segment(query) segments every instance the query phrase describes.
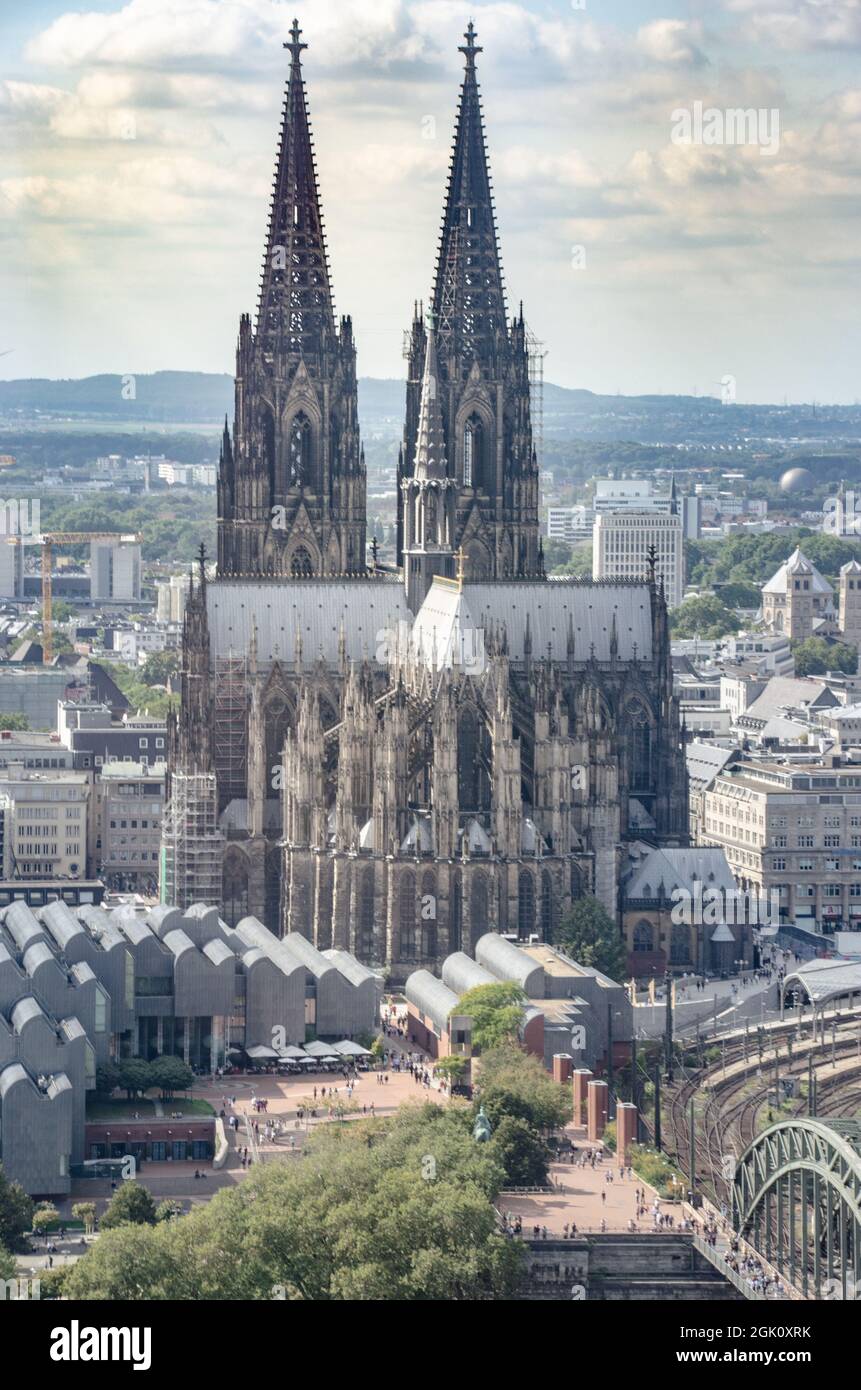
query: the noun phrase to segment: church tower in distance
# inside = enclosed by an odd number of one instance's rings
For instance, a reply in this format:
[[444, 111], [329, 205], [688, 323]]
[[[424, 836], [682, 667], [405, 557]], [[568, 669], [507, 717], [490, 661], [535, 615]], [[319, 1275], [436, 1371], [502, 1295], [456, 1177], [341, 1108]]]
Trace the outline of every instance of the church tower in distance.
[[300, 30], [295, 20], [287, 47], [291, 55], [255, 329], [248, 315], [241, 316], [236, 361], [235, 418], [232, 438], [225, 422], [218, 481], [218, 575], [222, 577], [311, 577], [365, 572], [365, 465], [359, 437], [355, 354], [350, 317], [336, 325], [323, 223], [301, 62]]
[[[543, 568], [539, 541], [537, 463], [532, 440], [526, 331], [522, 310], [509, 324], [508, 320], [475, 62], [479, 51], [471, 22], [462, 47], [465, 65], [431, 305], [438, 363], [438, 392], [444, 427], [448, 474], [455, 486], [453, 550], [463, 552], [464, 574], [468, 580], [542, 577]], [[398, 514], [398, 562], [402, 565], [408, 536], [405, 509], [414, 493], [408, 484], [416, 472], [427, 332], [418, 310], [411, 329], [404, 443], [399, 463]]]

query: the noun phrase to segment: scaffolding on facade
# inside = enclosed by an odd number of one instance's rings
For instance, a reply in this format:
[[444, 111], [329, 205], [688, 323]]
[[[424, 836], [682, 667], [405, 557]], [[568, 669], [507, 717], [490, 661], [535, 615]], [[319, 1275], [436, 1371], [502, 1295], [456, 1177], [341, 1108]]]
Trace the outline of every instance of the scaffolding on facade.
[[237, 656], [232, 653], [215, 658], [213, 733], [213, 753], [223, 802], [246, 796], [247, 770], [247, 732], [248, 676], [247, 655]]
[[533, 442], [539, 470], [543, 465], [544, 447], [544, 360], [548, 351], [545, 345], [526, 325], [526, 337], [528, 360], [528, 372]]
[[194, 902], [220, 903], [221, 897], [224, 837], [218, 827], [218, 788], [215, 774], [171, 771], [171, 798], [165, 809], [162, 834], [161, 902], [186, 910]]

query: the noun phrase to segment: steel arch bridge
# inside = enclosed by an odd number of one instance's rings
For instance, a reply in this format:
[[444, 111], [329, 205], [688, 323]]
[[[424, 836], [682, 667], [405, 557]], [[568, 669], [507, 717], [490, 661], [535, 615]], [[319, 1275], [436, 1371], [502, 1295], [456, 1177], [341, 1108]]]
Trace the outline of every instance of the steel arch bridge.
[[733, 1188], [734, 1227], [806, 1297], [861, 1298], [861, 1124], [853, 1120], [822, 1121], [815, 1118], [797, 1118], [768, 1127], [746, 1150], [736, 1164]]

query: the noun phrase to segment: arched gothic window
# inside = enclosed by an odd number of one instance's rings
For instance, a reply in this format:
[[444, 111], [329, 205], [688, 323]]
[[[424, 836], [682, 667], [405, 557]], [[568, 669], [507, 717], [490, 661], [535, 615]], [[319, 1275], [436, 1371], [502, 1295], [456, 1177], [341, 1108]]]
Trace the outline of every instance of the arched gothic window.
[[453, 878], [451, 890], [450, 922], [449, 927], [449, 948], [452, 953], [461, 950], [462, 926], [462, 879], [460, 871], [456, 871]]
[[288, 453], [288, 482], [290, 486], [313, 486], [313, 439], [310, 421], [306, 415], [300, 410], [290, 423]]
[[420, 910], [421, 926], [421, 956], [426, 959], [434, 959], [437, 954], [437, 903], [436, 880], [433, 871], [426, 871], [422, 877]]
[[374, 960], [374, 874], [372, 868], [367, 868], [363, 872], [360, 886], [359, 901], [358, 944], [360, 958], [365, 964]]
[[464, 813], [477, 814], [490, 809], [490, 788], [487, 768], [490, 757], [490, 741], [484, 722], [473, 707], [467, 706], [461, 710], [458, 721], [458, 796], [460, 811]]
[[481, 419], [477, 413], [473, 413], [468, 419], [465, 425], [463, 439], [463, 484], [468, 487], [479, 488], [486, 486], [484, 462], [485, 448], [485, 434]]
[[399, 888], [399, 919], [400, 941], [400, 959], [407, 960], [414, 958], [416, 954], [416, 890], [415, 875], [410, 871], [406, 871], [401, 878]]
[[630, 787], [633, 792], [652, 792], [652, 730], [646, 711], [639, 705], [629, 712], [629, 761]]
[[268, 786], [272, 786], [276, 771], [281, 765], [286, 734], [292, 723], [291, 711], [284, 696], [276, 692], [264, 705], [264, 722], [266, 742], [266, 764], [265, 773]]
[[541, 929], [543, 940], [551, 943], [553, 939], [553, 909], [554, 903], [552, 877], [545, 870], [542, 874], [541, 891]]
[[480, 937], [488, 931], [488, 897], [486, 876], [484, 872], [479, 872], [473, 875], [470, 890], [470, 942], [473, 953]]
[[235, 851], [225, 858], [222, 873], [222, 900], [224, 916], [229, 926], [233, 927], [249, 913], [248, 898], [248, 876], [247, 865], [241, 856]]
[[311, 557], [308, 551], [304, 546], [300, 546], [294, 553], [291, 560], [291, 575], [296, 578], [303, 577], [311, 577], [313, 574], [313, 565]]
[[633, 949], [635, 953], [647, 953], [653, 951], [653, 930], [651, 925], [648, 921], [642, 920], [636, 926], [634, 930], [633, 941]]
[[690, 959], [690, 932], [688, 926], [682, 923], [672, 925], [670, 960], [672, 964], [681, 965], [689, 964]]

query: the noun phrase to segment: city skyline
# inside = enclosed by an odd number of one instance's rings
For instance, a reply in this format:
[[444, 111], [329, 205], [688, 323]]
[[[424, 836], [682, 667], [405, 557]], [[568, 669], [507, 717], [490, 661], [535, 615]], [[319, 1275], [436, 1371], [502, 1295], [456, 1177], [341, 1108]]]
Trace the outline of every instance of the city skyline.
[[[855, 400], [852, 363], [858, 352], [857, 255], [846, 250], [858, 204], [861, 91], [852, 86], [851, 51], [861, 43], [859, 11], [848, 4], [774, 0], [765, 10], [732, 0], [718, 8], [628, 3], [602, 10], [565, 4], [384, 3], [369, 14], [355, 4], [250, 3], [246, 0], [101, 0], [80, 15], [58, 0], [42, 0], [3, 22], [7, 59], [0, 79], [2, 292], [7, 308], [1, 367], [5, 378], [182, 369], [232, 372], [236, 315], [254, 308], [273, 139], [288, 65], [282, 45], [296, 12], [309, 47], [305, 67], [338, 311], [353, 315], [360, 376], [402, 377], [401, 345], [417, 291], [426, 296], [460, 76], [458, 43], [471, 15], [482, 47], [479, 68], [510, 315], [522, 299], [528, 324], [548, 346], [547, 376], [560, 384], [602, 392], [719, 394], [722, 377], [733, 376], [738, 400]], [[679, 113], [743, 110], [765, 117], [768, 139], [746, 144], [678, 143]]]

